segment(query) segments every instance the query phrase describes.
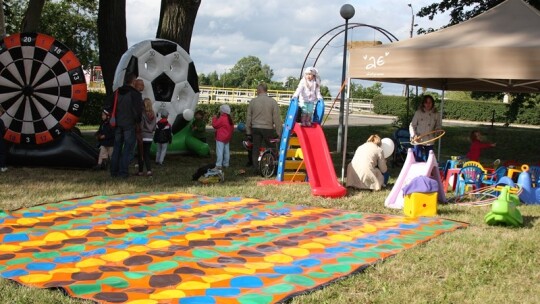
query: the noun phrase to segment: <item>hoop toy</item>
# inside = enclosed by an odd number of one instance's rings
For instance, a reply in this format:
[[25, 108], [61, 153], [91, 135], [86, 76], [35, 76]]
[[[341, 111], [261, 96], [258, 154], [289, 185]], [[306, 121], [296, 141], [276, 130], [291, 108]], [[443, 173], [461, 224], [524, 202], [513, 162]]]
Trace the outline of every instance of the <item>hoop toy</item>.
[[429, 135], [434, 134], [438, 134], [433, 138], [428, 140], [417, 142], [413, 140], [412, 139], [410, 143], [413, 145], [422, 145], [435, 141], [439, 139], [443, 136], [445, 135], [445, 131], [441, 129], [437, 130], [436, 130], [422, 134], [418, 136], [417, 135], [417, 140], [421, 139], [428, 136]]

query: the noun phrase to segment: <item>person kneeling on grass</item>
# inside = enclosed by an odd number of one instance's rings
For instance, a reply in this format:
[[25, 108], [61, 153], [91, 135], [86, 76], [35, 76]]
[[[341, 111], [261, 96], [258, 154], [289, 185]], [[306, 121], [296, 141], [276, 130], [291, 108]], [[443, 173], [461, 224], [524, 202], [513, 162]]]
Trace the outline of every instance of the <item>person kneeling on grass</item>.
[[389, 175], [382, 147], [381, 148], [382, 143], [381, 139], [377, 134], [373, 134], [368, 138], [367, 142], [358, 147], [351, 162], [347, 168], [347, 187], [352, 187], [360, 189], [369, 189], [378, 191], [385, 187], [388, 182]]

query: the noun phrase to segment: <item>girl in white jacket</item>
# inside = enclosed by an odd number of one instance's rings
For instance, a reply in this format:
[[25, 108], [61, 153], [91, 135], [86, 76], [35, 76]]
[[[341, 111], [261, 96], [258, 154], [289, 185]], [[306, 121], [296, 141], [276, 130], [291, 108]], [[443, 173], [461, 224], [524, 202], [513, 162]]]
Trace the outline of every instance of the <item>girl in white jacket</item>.
[[309, 67], [304, 70], [304, 77], [301, 79], [297, 89], [293, 95], [293, 98], [298, 98], [301, 109], [301, 126], [311, 126], [313, 112], [314, 110], [314, 106], [318, 100], [323, 98], [320, 92], [320, 78], [317, 70], [313, 67]]

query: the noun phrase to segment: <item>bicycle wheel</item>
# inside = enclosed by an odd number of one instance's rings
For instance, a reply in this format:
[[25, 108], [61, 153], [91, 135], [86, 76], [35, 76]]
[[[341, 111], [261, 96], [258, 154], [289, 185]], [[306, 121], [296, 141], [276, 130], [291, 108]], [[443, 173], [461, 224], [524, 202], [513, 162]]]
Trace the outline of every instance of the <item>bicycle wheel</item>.
[[259, 169], [262, 177], [268, 178], [272, 177], [275, 173], [276, 169], [276, 158], [272, 152], [273, 151], [265, 151], [261, 157], [260, 158], [259, 165]]

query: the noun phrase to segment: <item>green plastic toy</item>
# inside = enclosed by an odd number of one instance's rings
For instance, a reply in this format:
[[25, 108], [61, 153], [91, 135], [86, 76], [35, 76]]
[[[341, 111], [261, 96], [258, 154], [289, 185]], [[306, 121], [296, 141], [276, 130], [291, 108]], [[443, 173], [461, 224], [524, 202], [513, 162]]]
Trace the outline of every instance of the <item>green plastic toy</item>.
[[518, 196], [510, 193], [510, 186], [505, 186], [501, 191], [501, 193], [495, 201], [493, 202], [491, 212], [488, 213], [484, 218], [485, 223], [489, 225], [510, 225], [515, 227], [519, 227], [523, 225], [523, 219], [521, 214], [517, 207], [520, 203]]

